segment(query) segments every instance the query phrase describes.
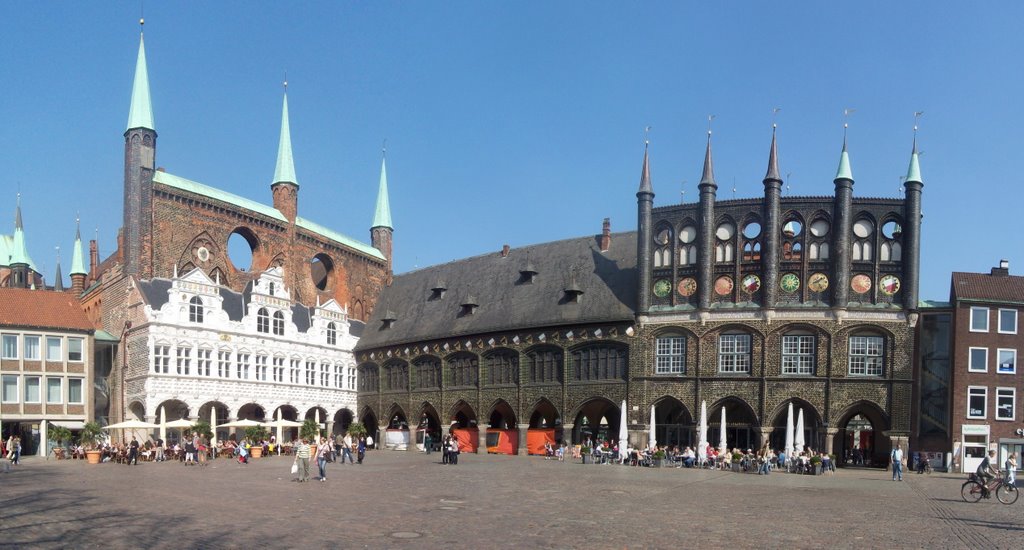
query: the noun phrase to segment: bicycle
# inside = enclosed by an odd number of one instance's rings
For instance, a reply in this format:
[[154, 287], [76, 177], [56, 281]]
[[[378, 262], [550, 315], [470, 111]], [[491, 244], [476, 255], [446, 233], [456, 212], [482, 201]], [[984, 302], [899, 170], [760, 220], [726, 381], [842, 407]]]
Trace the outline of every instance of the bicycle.
[[970, 474], [969, 478], [962, 486], [961, 491], [961, 495], [964, 501], [972, 503], [978, 502], [983, 497], [987, 498], [993, 491], [1000, 503], [1007, 505], [1013, 504], [1019, 496], [1017, 488], [1013, 485], [1006, 483], [1002, 476], [997, 476], [985, 487], [976, 474]]

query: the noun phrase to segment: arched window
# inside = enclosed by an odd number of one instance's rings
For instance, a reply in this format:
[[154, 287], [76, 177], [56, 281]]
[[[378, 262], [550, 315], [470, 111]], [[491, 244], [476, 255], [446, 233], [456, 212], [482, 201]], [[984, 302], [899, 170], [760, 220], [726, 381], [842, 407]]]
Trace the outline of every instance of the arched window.
[[384, 391], [403, 391], [408, 389], [408, 367], [406, 363], [402, 362], [395, 362], [384, 366]]
[[337, 345], [337, 332], [336, 328], [335, 323], [331, 322], [327, 326], [326, 332], [327, 340], [327, 345]]
[[691, 265], [697, 263], [697, 249], [695, 245], [682, 245], [679, 250], [679, 261], [680, 265]]
[[718, 351], [719, 373], [749, 373], [751, 369], [751, 335], [744, 333], [723, 334], [718, 337]]
[[440, 387], [441, 379], [441, 365], [438, 359], [431, 357], [427, 357], [418, 360], [413, 363], [414, 371], [414, 379], [415, 389], [436, 389]]
[[284, 314], [280, 311], [276, 311], [273, 316], [273, 333], [276, 335], [284, 335]]
[[491, 385], [497, 385], [518, 384], [518, 368], [519, 358], [517, 352], [506, 350], [504, 351], [497, 351], [487, 356], [488, 382]]
[[194, 296], [189, 303], [189, 321], [196, 323], [203, 323], [204, 318], [203, 303], [199, 296]]
[[358, 381], [359, 391], [378, 391], [379, 383], [379, 370], [377, 366], [373, 364], [360, 366], [359, 370]]
[[266, 308], [260, 308], [257, 313], [257, 332], [262, 333], [269, 333], [270, 331], [269, 314]]
[[815, 370], [815, 335], [806, 333], [794, 333], [782, 335], [782, 375], [813, 375]]
[[733, 261], [734, 253], [733, 245], [730, 243], [720, 243], [716, 245], [716, 263], [725, 263]]
[[541, 348], [543, 349], [533, 350], [527, 353], [529, 368], [529, 381], [532, 383], [549, 383], [562, 381], [562, 363], [563, 359], [561, 351], [556, 348]]
[[884, 371], [884, 356], [885, 342], [882, 336], [864, 334], [866, 335], [850, 335], [848, 356], [849, 366], [849, 374], [856, 376], [881, 376]]
[[667, 334], [656, 338], [655, 355], [655, 373], [661, 375], [685, 374], [686, 344], [686, 340], [685, 336], [677, 334]]
[[450, 380], [453, 386], [476, 387], [478, 383], [478, 361], [475, 355], [469, 354], [462, 354], [448, 359], [449, 370], [451, 374]]
[[627, 359], [626, 349], [620, 346], [594, 345], [573, 351], [573, 380], [578, 381], [605, 380], [616, 380], [625, 379]]

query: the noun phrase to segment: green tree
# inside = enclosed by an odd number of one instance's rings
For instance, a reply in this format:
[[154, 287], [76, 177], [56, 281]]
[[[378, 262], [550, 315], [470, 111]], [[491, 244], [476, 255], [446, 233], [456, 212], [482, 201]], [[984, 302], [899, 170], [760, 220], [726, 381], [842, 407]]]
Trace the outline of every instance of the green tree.
[[300, 437], [312, 442], [318, 441], [320, 434], [320, 430], [317, 422], [313, 419], [306, 419], [300, 429]]

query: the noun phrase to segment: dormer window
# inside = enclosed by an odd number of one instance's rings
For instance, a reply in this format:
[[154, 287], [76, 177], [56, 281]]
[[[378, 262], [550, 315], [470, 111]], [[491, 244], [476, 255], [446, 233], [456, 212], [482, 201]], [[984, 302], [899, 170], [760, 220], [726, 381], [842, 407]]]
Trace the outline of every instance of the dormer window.
[[199, 296], [194, 296], [189, 303], [189, 321], [195, 323], [203, 323], [204, 317], [203, 302]]
[[464, 299], [462, 304], [460, 304], [461, 308], [459, 316], [473, 315], [475, 311], [479, 306], [478, 302], [473, 295], [469, 295]]
[[327, 341], [327, 345], [337, 345], [337, 334], [336, 325], [332, 322], [327, 325], [326, 333]]
[[394, 312], [390, 310], [386, 310], [382, 318], [382, 329], [390, 329], [393, 325], [396, 320], [396, 316]]
[[577, 282], [574, 274], [570, 279], [569, 283], [564, 290], [566, 302], [579, 303], [580, 299], [584, 292]]
[[442, 299], [447, 289], [447, 286], [445, 282], [441, 280], [436, 281], [431, 289], [431, 294], [429, 298], [430, 301]]
[[538, 273], [538, 272], [532, 263], [533, 262], [527, 261], [526, 265], [519, 271], [520, 275], [520, 282], [523, 284], [533, 284]]
[[270, 323], [269, 314], [266, 308], [260, 308], [257, 313], [257, 332], [262, 333], [270, 333]]

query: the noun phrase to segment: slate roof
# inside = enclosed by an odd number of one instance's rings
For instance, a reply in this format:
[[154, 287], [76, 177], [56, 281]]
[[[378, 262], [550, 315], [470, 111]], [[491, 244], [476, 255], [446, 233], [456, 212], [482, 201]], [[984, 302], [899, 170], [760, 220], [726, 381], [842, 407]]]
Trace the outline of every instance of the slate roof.
[[[243, 293], [236, 292], [225, 287], [220, 287], [219, 291], [222, 298], [222, 306], [231, 321], [242, 321], [250, 299], [252, 282], [250, 281]], [[138, 287], [146, 302], [156, 311], [168, 301], [168, 291], [172, 285], [171, 279], [157, 278], [149, 280], [138, 281]], [[292, 321], [300, 332], [307, 332], [311, 325], [312, 309], [300, 303], [291, 305]]]
[[994, 275], [983, 273], [974, 273], [954, 272], [952, 276], [951, 301], [967, 300], [1024, 304], [1024, 276], [1002, 275]]
[[58, 329], [91, 332], [95, 329], [85, 314], [76, 296], [70, 293], [50, 291], [12, 288], [0, 288], [0, 326], [47, 329]]
[[[456, 261], [396, 276], [392, 284], [383, 291], [356, 348], [362, 350], [439, 338], [550, 326], [632, 320], [636, 306], [637, 271], [636, 266], [636, 232], [612, 234], [610, 249], [602, 254], [599, 245], [600, 235], [577, 238], [511, 249], [506, 258], [497, 252]], [[570, 270], [575, 267], [575, 285], [584, 292], [577, 303], [567, 300], [565, 289], [570, 286]], [[525, 283], [520, 272], [529, 263], [537, 274], [533, 283]], [[461, 305], [471, 298], [478, 304], [473, 314], [467, 315]], [[440, 282], [447, 288], [442, 297], [432, 297], [432, 290]], [[384, 328], [384, 318], [390, 311], [395, 319], [389, 328]]]

